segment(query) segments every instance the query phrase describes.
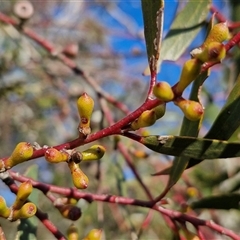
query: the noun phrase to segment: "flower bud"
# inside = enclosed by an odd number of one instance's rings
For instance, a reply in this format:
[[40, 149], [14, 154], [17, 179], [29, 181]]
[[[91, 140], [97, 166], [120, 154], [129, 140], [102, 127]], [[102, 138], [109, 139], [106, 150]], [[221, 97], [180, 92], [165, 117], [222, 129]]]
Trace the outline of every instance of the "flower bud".
[[145, 111], [140, 115], [138, 119], [136, 119], [133, 123], [132, 121], [131, 128], [133, 130], [138, 130], [140, 128], [146, 127], [150, 126], [154, 124], [156, 120], [156, 115], [154, 110], [147, 110]]
[[30, 180], [27, 181], [22, 183], [19, 187], [17, 194], [16, 199], [12, 207], [13, 210], [17, 210], [21, 209], [24, 204], [26, 201], [29, 195], [31, 194], [32, 190], [32, 185]]
[[58, 150], [54, 148], [50, 148], [46, 150], [45, 154], [45, 158], [48, 162], [53, 163], [65, 162], [69, 160], [70, 156], [67, 152], [63, 150], [64, 151], [58, 151]]
[[88, 235], [84, 237], [83, 240], [100, 240], [102, 235], [102, 229], [93, 229], [87, 234]]
[[11, 219], [8, 220], [13, 221], [24, 218], [29, 218], [35, 215], [35, 214], [37, 210], [36, 206], [34, 206], [36, 205], [30, 202], [29, 202], [25, 204], [24, 204], [21, 209], [17, 210], [14, 210], [12, 215]]
[[185, 89], [192, 81], [196, 79], [196, 78], [199, 74], [201, 69], [201, 61], [200, 63], [198, 59], [191, 59], [187, 61], [186, 61], [184, 65], [181, 73], [179, 82], [175, 85], [173, 89], [174, 93], [178, 96], [182, 95], [182, 93]]
[[67, 239], [70, 240], [78, 240], [79, 238], [78, 230], [76, 226], [73, 225], [75, 224], [71, 224], [67, 231]]
[[85, 137], [91, 133], [90, 125], [90, 121], [94, 106], [94, 101], [87, 93], [83, 93], [79, 98], [77, 102], [78, 111], [80, 116], [79, 131], [81, 135], [81, 136]]
[[99, 145], [94, 145], [92, 146], [88, 149], [82, 152], [82, 158], [83, 156], [82, 160], [85, 161], [99, 160], [100, 159], [104, 156], [106, 150], [103, 146]]
[[11, 212], [11, 210], [7, 207], [5, 199], [1, 196], [0, 197], [0, 216], [4, 218], [8, 218]]
[[88, 183], [89, 181], [87, 176], [83, 173], [78, 164], [73, 161], [69, 161], [68, 164], [69, 168], [71, 172], [73, 183], [76, 188], [80, 189], [84, 189], [88, 187]]
[[141, 150], [132, 148], [130, 149], [129, 149], [132, 155], [137, 158], [139, 159], [140, 157], [140, 159], [147, 158], [149, 156], [146, 152], [146, 151]]
[[191, 121], [195, 121], [199, 120], [202, 116], [204, 111], [202, 105], [198, 102], [193, 101], [184, 99], [185, 98], [179, 97], [181, 98], [176, 99], [175, 104], [176, 105], [181, 109], [185, 116], [185, 117]]
[[230, 37], [229, 30], [226, 22], [222, 22], [222, 23], [215, 24], [210, 31], [207, 37], [202, 46], [204, 47], [202, 48], [208, 47], [211, 42], [217, 42], [222, 43], [224, 41], [229, 39]]
[[204, 63], [205, 62], [211, 61], [214, 62], [218, 62], [225, 58], [226, 54], [226, 50], [223, 44], [218, 42], [210, 42], [208, 46], [202, 49], [201, 47], [193, 50], [191, 53], [191, 55], [192, 57], [197, 59]]
[[74, 221], [78, 220], [81, 216], [82, 212], [81, 214], [81, 209], [76, 206], [69, 204], [65, 205], [56, 205], [56, 207], [59, 211], [63, 217], [68, 219]]
[[163, 81], [162, 82], [158, 82], [153, 88], [153, 94], [159, 99], [166, 102], [169, 101], [170, 101], [174, 98], [174, 94], [171, 87], [167, 82]]
[[187, 195], [192, 198], [194, 198], [198, 197], [198, 192], [197, 188], [193, 187], [188, 187], [186, 193], [187, 191]]
[[68, 45], [64, 47], [63, 51], [62, 51], [67, 57], [74, 58], [76, 57], [79, 51], [79, 49], [78, 44], [71, 43], [73, 44], [68, 44]]
[[159, 105], [153, 109], [155, 113], [156, 117], [156, 119], [159, 119], [164, 116], [164, 115], [166, 111], [166, 103], [163, 103]]
[[5, 168], [9, 169], [18, 164], [24, 162], [28, 160], [32, 157], [33, 153], [33, 148], [30, 143], [24, 142], [20, 142], [15, 148], [11, 155], [5, 162]]

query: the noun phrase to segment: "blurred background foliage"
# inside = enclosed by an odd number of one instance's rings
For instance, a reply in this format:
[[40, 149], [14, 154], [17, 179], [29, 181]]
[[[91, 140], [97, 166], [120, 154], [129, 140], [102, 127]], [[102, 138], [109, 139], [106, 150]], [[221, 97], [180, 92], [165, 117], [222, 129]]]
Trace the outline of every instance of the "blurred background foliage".
[[[34, 8], [33, 17], [25, 23], [44, 38], [54, 43], [58, 50], [73, 58], [84, 71], [89, 72], [94, 79], [103, 89], [128, 106], [130, 110], [134, 110], [144, 101], [149, 78], [141, 75], [147, 64], [147, 60], [143, 32], [143, 24], [140, 1], [101, 1], [97, 0], [87, 1], [47, 1], [31, 1]], [[77, 127], [79, 119], [76, 104], [77, 99], [84, 91], [97, 100], [94, 90], [81, 77], [76, 75], [67, 67], [33, 41], [22, 34], [12, 26], [0, 22], [0, 135], [1, 157], [8, 156], [19, 141], [37, 142], [41, 145], [55, 146], [77, 137]], [[206, 196], [227, 192], [239, 192], [240, 181], [239, 176], [239, 159], [206, 161], [185, 173], [182, 178], [169, 194], [169, 208], [179, 210], [183, 209], [182, 203], [189, 202]], [[140, 199], [148, 199], [123, 158], [114, 147], [115, 137], [109, 137], [98, 141], [107, 148], [107, 153], [100, 163], [81, 164], [83, 169], [90, 179], [89, 192], [103, 194], [113, 194]], [[91, 203], [81, 200], [77, 203], [82, 209], [83, 215], [76, 223], [82, 237], [93, 228], [103, 228], [106, 239], [134, 239], [148, 211], [143, 208], [116, 205], [98, 202]], [[215, 66], [209, 78], [204, 85], [201, 97], [205, 107], [205, 119], [199, 136], [204, 136], [220, 110], [239, 73], [239, 51], [235, 50], [221, 65]], [[166, 185], [167, 177], [151, 177], [151, 173], [157, 172], [169, 164], [172, 158], [151, 152], [127, 139], [122, 139], [132, 155], [133, 163], [154, 196], [158, 195]], [[38, 170], [35, 177], [40, 181], [66, 187], [72, 186], [69, 170], [62, 164], [50, 165], [42, 158], [21, 165], [13, 169], [23, 174], [30, 165], [37, 164]], [[182, 64], [189, 58], [189, 51], [202, 44], [207, 30], [203, 28], [194, 41], [177, 62], [163, 62], [158, 78], [173, 84], [178, 80]], [[182, 113], [170, 103], [165, 117], [152, 127], [147, 129], [151, 134], [178, 134], [181, 125]], [[195, 214], [202, 218], [211, 219], [239, 233], [240, 218], [239, 209], [235, 210], [221, 210], [198, 210]], [[142, 232], [141, 239], [169, 239], [174, 238], [160, 215], [155, 212], [149, 227]], [[35, 189], [39, 208], [48, 213], [50, 218], [63, 233], [72, 222], [63, 218], [47, 199]], [[166, 1], [165, 12], [164, 34], [165, 36], [177, 12], [184, 7], [185, 1]], [[239, 7], [238, 1], [213, 1], [225, 16], [234, 20], [239, 20], [236, 12]], [[93, 133], [108, 125], [96, 100], [92, 123]], [[0, 1], [0, 11], [14, 17], [12, 10], [15, 1]], [[4, 218], [0, 220], [8, 239], [13, 239], [15, 235], [14, 228]], [[8, 204], [12, 204], [14, 197], [1, 182], [0, 194], [6, 198]], [[38, 239], [53, 239], [40, 223], [37, 232]], [[110, 105], [116, 121], [121, 119], [124, 115]], [[231, 140], [239, 141], [239, 131], [236, 132]], [[141, 151], [148, 151], [146, 156], [141, 158]], [[138, 155], [134, 150], [140, 150]], [[80, 148], [86, 150], [87, 146]], [[185, 95], [189, 94], [189, 88]]]

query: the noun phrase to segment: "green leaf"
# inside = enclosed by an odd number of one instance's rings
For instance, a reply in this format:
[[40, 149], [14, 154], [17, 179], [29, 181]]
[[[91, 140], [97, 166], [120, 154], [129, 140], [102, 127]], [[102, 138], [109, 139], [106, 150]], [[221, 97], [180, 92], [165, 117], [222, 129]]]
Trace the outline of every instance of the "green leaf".
[[[173, 162], [173, 164], [170, 171], [170, 176], [168, 182], [167, 187], [171, 188], [179, 179], [186, 168], [190, 159], [189, 157], [185, 157], [179, 156], [181, 157], [176, 157]], [[202, 120], [196, 121], [191, 121], [184, 117], [180, 133], [180, 136], [188, 136], [197, 137], [198, 135]], [[199, 89], [208, 76], [209, 71], [208, 71], [200, 75], [199, 75], [199, 76], [194, 82], [189, 99], [192, 100], [200, 102], [199, 101]]]
[[226, 141], [211, 139], [200, 138], [180, 136], [170, 136], [172, 135], [164, 136], [157, 136], [153, 135], [153, 136], [142, 137], [141, 142], [143, 144], [150, 149], [159, 153], [175, 156], [189, 157], [197, 159], [206, 159], [229, 158], [236, 157], [240, 156], [240, 143], [231, 143]]
[[144, 31], [146, 43], [148, 59], [149, 64], [151, 72], [156, 71], [156, 67], [157, 61], [159, 58], [159, 52], [161, 43], [162, 35], [163, 15], [164, 1], [162, 0], [142, 0], [142, 8], [144, 24]]
[[[228, 140], [238, 128], [240, 125], [240, 116], [239, 112], [240, 106], [240, 76], [239, 76], [234, 87], [229, 95], [229, 96], [226, 103], [217, 117], [208, 133], [206, 134], [205, 138], [217, 139], [224, 140]], [[188, 168], [192, 167], [201, 162], [201, 161], [193, 159], [191, 159], [187, 167]]]
[[[181, 11], [179, 13], [172, 24], [168, 33], [163, 41], [161, 48], [160, 54], [160, 58], [158, 59], [157, 66], [157, 72], [159, 72], [161, 62], [164, 60], [176, 61], [185, 51], [197, 35], [205, 23], [204, 22], [208, 16], [211, 0], [201, 0], [197, 1], [193, 0], [189, 0], [184, 9]], [[148, 66], [144, 71], [143, 75], [151, 75]], [[149, 2], [151, 1], [146, 1]]]
[[162, 60], [169, 60], [176, 61], [184, 52], [194, 39], [202, 27], [206, 19], [209, 12], [210, 1], [202, 0], [189, 0], [184, 9], [178, 14], [173, 23], [167, 35], [162, 44], [161, 57]]
[[[178, 180], [187, 166], [190, 159], [191, 158], [185, 157], [178, 157], [174, 159], [173, 164], [172, 166], [166, 168], [161, 171], [154, 174], [153, 175], [153, 176], [162, 175], [166, 175], [170, 174], [170, 176], [167, 187], [170, 187], [174, 185]], [[197, 137], [200, 127], [202, 121], [201, 120], [197, 121], [191, 121], [184, 117], [180, 133], [180, 136], [188, 136]], [[209, 71], [207, 71], [198, 76], [196, 80], [194, 81], [189, 99], [192, 100], [200, 102], [199, 101], [199, 89], [209, 75]]]
[[213, 196], [204, 198], [198, 201], [192, 202], [190, 205], [191, 208], [196, 209], [206, 208], [215, 209], [227, 209], [225, 210], [232, 209], [240, 209], [239, 203], [240, 201], [240, 194], [235, 193], [233, 194], [229, 194], [218, 196]]

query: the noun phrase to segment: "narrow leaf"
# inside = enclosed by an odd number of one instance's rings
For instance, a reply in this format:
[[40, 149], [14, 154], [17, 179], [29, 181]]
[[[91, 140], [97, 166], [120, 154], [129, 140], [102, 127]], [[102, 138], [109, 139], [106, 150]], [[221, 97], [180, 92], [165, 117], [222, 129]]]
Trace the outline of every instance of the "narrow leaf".
[[225, 158], [229, 158], [236, 157], [240, 156], [240, 143], [231, 143], [227, 141], [209, 139], [201, 138], [188, 137], [174, 136], [169, 135], [167, 136], [159, 136], [151, 135], [153, 136], [142, 137], [141, 142], [143, 144], [147, 147], [159, 153], [175, 156], [189, 157], [197, 159], [208, 159]]
[[[224, 140], [228, 140], [238, 128], [240, 125], [240, 116], [239, 112], [240, 106], [240, 76], [239, 76], [234, 87], [229, 95], [229, 96], [226, 103], [217, 117], [208, 133], [206, 134], [205, 138], [217, 139]], [[201, 162], [201, 161], [193, 159], [191, 159], [187, 167], [188, 168], [192, 167]]]
[[198, 201], [192, 202], [190, 205], [191, 208], [196, 209], [206, 208], [211, 209], [227, 209], [225, 210], [232, 209], [240, 209], [239, 203], [240, 201], [240, 194], [235, 193], [233, 194], [229, 194], [218, 196], [213, 196], [204, 198]]
[[178, 14], [173, 23], [169, 32], [163, 42], [161, 54], [161, 59], [166, 60], [170, 60], [175, 61], [179, 58], [194, 39], [202, 27], [204, 22], [206, 19], [209, 12], [210, 1], [202, 0], [194, 1], [196, 0], [189, 0], [184, 9]]
[[156, 72], [156, 67], [157, 61], [159, 58], [159, 52], [161, 43], [162, 35], [163, 17], [164, 1], [162, 0], [142, 0], [142, 8], [144, 24], [144, 31], [146, 43], [148, 59], [150, 70], [152, 72]]
[[[159, 67], [162, 60], [166, 60], [175, 61], [182, 55], [197, 35], [201, 29], [206, 19], [209, 12], [209, 7], [212, 0], [201, 0], [197, 1], [193, 0], [189, 0], [184, 9], [181, 11], [179, 13], [172, 24], [170, 30], [163, 41], [160, 54], [162, 56], [158, 59], [157, 66], [157, 72], [159, 72], [160, 67]], [[144, 71], [143, 75], [151, 75], [148, 66]], [[149, 3], [152, 1], [145, 1]]]
[[[179, 179], [186, 168], [189, 162], [190, 158], [189, 157], [185, 157], [179, 156], [181, 157], [176, 157], [173, 162], [173, 164], [170, 171], [170, 176], [168, 182], [167, 187], [171, 188]], [[180, 133], [180, 136], [186, 136], [197, 137], [199, 132], [200, 126], [201, 128], [202, 119], [201, 119], [197, 121], [191, 121], [184, 117], [183, 120]], [[199, 90], [202, 85], [208, 76], [210, 71], [206, 71], [197, 77], [197, 78], [194, 82], [192, 87], [190, 97], [189, 99], [192, 100], [199, 102]]]

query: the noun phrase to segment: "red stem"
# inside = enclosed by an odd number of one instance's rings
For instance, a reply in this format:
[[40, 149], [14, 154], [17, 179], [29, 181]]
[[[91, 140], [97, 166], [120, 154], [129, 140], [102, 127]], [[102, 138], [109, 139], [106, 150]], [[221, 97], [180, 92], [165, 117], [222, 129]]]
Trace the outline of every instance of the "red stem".
[[99, 201], [119, 204], [126, 205], [131, 205], [144, 207], [148, 208], [152, 208], [170, 218], [171, 219], [182, 222], [186, 221], [191, 223], [195, 226], [206, 226], [215, 231], [219, 233], [230, 237], [235, 240], [240, 240], [240, 236], [239, 236], [232, 231], [221, 226], [215, 223], [211, 219], [210, 221], [197, 218], [174, 210], [166, 209], [160, 206], [152, 206], [152, 201], [146, 201], [129, 198], [111, 195], [103, 195], [93, 194], [85, 192], [72, 188], [68, 188], [58, 187], [53, 185], [42, 183], [20, 175], [20, 174], [10, 171], [12, 178], [18, 181], [23, 182], [29, 180], [31, 180], [32, 186], [44, 192], [49, 191], [69, 197], [73, 197], [77, 199], [83, 198], [89, 202], [95, 201]]
[[[42, 211], [37, 208], [36, 216], [44, 225], [55, 237], [55, 238], [59, 240], [63, 240], [66, 239], [65, 237], [57, 228], [48, 218], [47, 214], [43, 213]], [[17, 194], [18, 190], [18, 187], [11, 178], [7, 177], [9, 178], [3, 180], [5, 183], [13, 193]]]

